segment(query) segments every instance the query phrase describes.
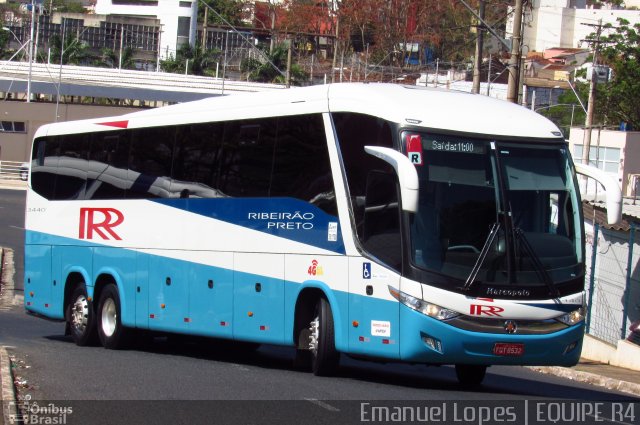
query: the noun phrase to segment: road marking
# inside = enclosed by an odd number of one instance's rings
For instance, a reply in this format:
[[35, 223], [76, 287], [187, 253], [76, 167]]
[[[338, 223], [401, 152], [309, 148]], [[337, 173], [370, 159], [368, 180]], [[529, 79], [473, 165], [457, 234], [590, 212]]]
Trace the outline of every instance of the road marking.
[[335, 412], [339, 412], [341, 410], [329, 404], [314, 398], [304, 398], [304, 400], [308, 401], [321, 407], [329, 411]]
[[8, 227], [13, 228], [20, 230], [25, 230], [24, 227], [22, 227], [10, 225], [10, 226]]

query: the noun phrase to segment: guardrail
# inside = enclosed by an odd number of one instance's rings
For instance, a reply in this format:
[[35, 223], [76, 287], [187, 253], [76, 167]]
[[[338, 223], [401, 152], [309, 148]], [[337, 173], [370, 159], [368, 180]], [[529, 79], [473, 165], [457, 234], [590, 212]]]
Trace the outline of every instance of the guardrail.
[[23, 181], [27, 180], [28, 170], [22, 168], [23, 163], [18, 161], [4, 161], [0, 160], [0, 179], [7, 180], [14, 180]]

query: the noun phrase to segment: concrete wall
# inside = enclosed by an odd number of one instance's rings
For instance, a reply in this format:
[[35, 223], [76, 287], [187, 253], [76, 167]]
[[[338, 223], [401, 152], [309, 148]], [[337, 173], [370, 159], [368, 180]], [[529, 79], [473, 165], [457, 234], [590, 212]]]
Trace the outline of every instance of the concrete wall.
[[[32, 103], [7, 101], [2, 103], [0, 111], [0, 120], [26, 122], [26, 133], [0, 133], [0, 160], [26, 162], [30, 157], [30, 153], [32, 138], [38, 128], [45, 124], [55, 122], [56, 107], [55, 103]], [[67, 121], [120, 115], [138, 110], [138, 108], [111, 107], [80, 104], [60, 104], [58, 109], [59, 121]]]

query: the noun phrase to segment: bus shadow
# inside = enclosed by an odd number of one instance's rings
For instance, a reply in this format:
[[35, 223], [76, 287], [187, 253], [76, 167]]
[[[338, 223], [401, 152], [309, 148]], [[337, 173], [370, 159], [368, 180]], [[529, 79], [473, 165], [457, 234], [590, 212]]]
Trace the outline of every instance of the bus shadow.
[[[442, 399], [452, 398], [446, 394], [451, 392], [453, 398], [460, 398], [454, 393], [465, 392], [474, 393], [479, 400], [483, 399], [482, 394], [486, 394], [485, 400], [492, 399], [499, 395], [501, 399], [517, 398], [610, 401], [620, 401], [639, 400], [631, 395], [616, 394], [593, 386], [577, 384], [568, 380], [566, 385], [560, 382], [564, 379], [531, 371], [517, 366], [488, 368], [483, 385], [471, 388], [465, 387], [457, 382], [454, 368], [450, 366], [435, 367], [397, 363], [380, 363], [354, 359], [342, 354], [341, 364], [333, 379], [366, 382], [380, 385], [416, 389], [415, 399], [424, 399], [421, 390], [439, 391]], [[134, 351], [165, 355], [180, 356], [197, 359], [305, 374], [311, 372], [294, 367], [295, 348], [287, 347], [241, 343], [226, 340], [180, 335], [160, 335], [141, 332], [137, 332], [134, 341], [127, 349]], [[49, 340], [73, 344], [72, 339], [68, 336], [56, 335], [44, 337]], [[433, 397], [433, 393], [429, 393], [429, 397]]]

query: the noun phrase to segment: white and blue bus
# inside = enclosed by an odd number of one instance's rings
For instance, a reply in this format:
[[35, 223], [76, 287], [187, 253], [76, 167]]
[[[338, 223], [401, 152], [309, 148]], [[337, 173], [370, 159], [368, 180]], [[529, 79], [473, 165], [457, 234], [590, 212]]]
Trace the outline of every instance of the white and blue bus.
[[135, 329], [295, 347], [298, 361], [320, 376], [333, 373], [342, 354], [379, 360], [455, 366], [460, 382], [480, 384], [489, 365], [575, 365], [579, 359], [584, 331], [585, 246], [581, 203], [575, 169], [601, 180], [607, 188], [610, 221], [618, 220], [621, 195], [616, 183], [595, 169], [573, 163], [561, 132], [550, 121], [524, 107], [478, 95], [386, 84], [338, 84], [208, 99], [114, 117], [45, 125], [38, 130], [33, 145], [26, 212], [25, 307], [31, 313], [66, 321], [66, 329], [78, 346], [100, 341], [105, 348], [120, 348]]

